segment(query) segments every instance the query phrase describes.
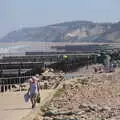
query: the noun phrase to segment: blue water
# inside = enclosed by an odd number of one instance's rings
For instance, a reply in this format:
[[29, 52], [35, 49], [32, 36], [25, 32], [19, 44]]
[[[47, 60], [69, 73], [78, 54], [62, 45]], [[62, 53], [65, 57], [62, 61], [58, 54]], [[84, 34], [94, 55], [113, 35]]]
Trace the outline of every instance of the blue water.
[[17, 53], [15, 54], [20, 53], [18, 54], [23, 53], [25, 54], [25, 52], [34, 51], [45, 51], [43, 52], [48, 51], [53, 51], [53, 49], [49, 48], [51, 47], [46, 44], [48, 43], [43, 43], [45, 44], [38, 42], [39, 43], [35, 42], [31, 43], [33, 42], [30, 42], [26, 43], [28, 42], [25, 43], [23, 42], [19, 43], [0, 43], [0, 56], [2, 54], [7, 55], [5, 54], [10, 54]]
[[16, 53], [16, 54], [21, 53], [25, 53], [25, 52], [28, 48], [28, 46], [20, 45], [13, 46], [11, 45], [0, 45], [0, 55], [12, 55]]
[[66, 79], [70, 79], [81, 76], [80, 74], [68, 73], [64, 75], [65, 80]]

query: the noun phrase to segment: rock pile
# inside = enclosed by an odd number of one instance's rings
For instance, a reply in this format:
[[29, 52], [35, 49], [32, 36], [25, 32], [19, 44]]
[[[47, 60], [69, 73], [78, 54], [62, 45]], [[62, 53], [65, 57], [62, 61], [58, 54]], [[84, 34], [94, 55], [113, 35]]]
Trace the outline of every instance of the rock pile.
[[62, 82], [60, 81], [64, 81], [64, 73], [60, 72], [59, 73], [52, 71], [48, 71], [46, 72], [45, 72], [42, 74], [40, 80], [41, 78], [40, 83], [40, 85], [42, 89], [52, 89], [50, 88], [56, 89], [54, 88], [58, 87], [58, 85]]
[[[66, 82], [63, 84], [63, 88], [61, 88], [55, 96], [52, 101], [43, 111], [44, 120], [120, 120], [120, 82], [118, 79], [114, 79], [110, 78], [111, 74], [99, 74], [101, 75], [87, 76], [79, 78]], [[58, 93], [62, 90], [62, 91], [59, 95]], [[120, 75], [118, 74], [116, 75], [120, 77]]]

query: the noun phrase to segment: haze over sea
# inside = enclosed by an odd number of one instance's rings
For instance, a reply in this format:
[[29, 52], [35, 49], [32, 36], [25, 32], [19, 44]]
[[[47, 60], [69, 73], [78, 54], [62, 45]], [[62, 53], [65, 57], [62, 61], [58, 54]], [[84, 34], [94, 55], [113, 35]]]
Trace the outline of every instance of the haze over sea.
[[0, 43], [0, 54], [3, 55], [23, 55], [26, 53], [24, 52], [31, 51], [51, 51], [50, 47], [47, 45], [49, 44], [47, 44], [43, 42], [44, 43], [38, 42], [33, 42], [35, 43], [31, 42], [17, 42], [15, 43]]

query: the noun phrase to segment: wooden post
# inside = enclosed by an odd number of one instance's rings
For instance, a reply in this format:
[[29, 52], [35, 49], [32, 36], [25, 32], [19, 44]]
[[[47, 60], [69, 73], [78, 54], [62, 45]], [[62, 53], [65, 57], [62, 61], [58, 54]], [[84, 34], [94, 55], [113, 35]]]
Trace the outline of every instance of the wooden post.
[[0, 84], [0, 91], [1, 93], [1, 89], [2, 89]]
[[12, 89], [12, 84], [10, 84], [10, 92]]
[[5, 92], [5, 85], [3, 85], [3, 92]]

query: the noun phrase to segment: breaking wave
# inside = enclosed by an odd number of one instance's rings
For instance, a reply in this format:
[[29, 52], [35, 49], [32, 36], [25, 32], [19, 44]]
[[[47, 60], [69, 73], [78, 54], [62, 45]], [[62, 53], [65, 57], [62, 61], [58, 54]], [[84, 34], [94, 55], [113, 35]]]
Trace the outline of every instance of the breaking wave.
[[0, 47], [0, 54], [7, 54], [18, 53], [22, 53], [26, 51], [29, 47], [30, 46], [19, 45], [18, 46], [14, 46], [6, 47]]

